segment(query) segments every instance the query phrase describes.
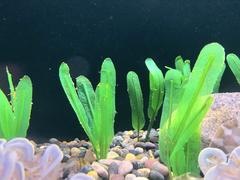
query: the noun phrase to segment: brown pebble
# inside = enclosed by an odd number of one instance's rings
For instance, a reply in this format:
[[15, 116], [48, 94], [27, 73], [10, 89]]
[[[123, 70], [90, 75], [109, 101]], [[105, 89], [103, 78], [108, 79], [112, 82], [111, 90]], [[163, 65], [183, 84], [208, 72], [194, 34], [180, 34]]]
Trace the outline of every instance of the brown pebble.
[[96, 161], [96, 157], [94, 153], [90, 150], [87, 150], [84, 157], [84, 161], [85, 161], [91, 164], [92, 163], [95, 161]]
[[99, 163], [95, 162], [93, 162], [91, 166], [92, 166], [92, 167], [98, 174], [100, 176], [103, 178], [106, 178], [104, 179], [108, 178], [108, 173], [106, 169]]
[[159, 162], [155, 162], [157, 163], [154, 163], [152, 169], [150, 170], [154, 170], [160, 172], [162, 175], [167, 176], [168, 176], [169, 172], [168, 168], [164, 165]]
[[80, 150], [78, 148], [74, 147], [72, 149], [71, 147], [70, 153], [71, 151], [71, 156], [76, 157], [78, 157], [80, 153]]
[[124, 180], [124, 176], [119, 174], [114, 174], [110, 175], [110, 176], [109, 180]]

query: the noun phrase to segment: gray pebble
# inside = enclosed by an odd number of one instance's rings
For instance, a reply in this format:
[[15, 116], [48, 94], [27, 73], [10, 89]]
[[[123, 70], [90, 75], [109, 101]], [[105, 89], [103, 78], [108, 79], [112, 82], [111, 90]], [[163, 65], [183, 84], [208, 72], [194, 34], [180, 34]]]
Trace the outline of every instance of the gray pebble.
[[51, 138], [50, 140], [49, 138], [49, 143], [54, 144], [60, 145], [58, 144], [60, 144], [59, 140], [55, 138]]
[[85, 165], [87, 166], [83, 166], [80, 170], [81, 173], [85, 173], [86, 174], [90, 171], [94, 169], [89, 165]]
[[152, 170], [149, 175], [149, 179], [152, 180], [164, 180], [164, 177], [161, 173], [154, 170]]
[[135, 161], [133, 162], [132, 162], [134, 170], [135, 169], [145, 168], [144, 167], [144, 163], [139, 161]]
[[156, 147], [156, 145], [150, 142], [146, 142], [145, 144], [145, 148], [148, 149], [155, 149]]
[[117, 163], [113, 162], [109, 165], [108, 169], [108, 173], [111, 174], [118, 174], [118, 167], [119, 167]]

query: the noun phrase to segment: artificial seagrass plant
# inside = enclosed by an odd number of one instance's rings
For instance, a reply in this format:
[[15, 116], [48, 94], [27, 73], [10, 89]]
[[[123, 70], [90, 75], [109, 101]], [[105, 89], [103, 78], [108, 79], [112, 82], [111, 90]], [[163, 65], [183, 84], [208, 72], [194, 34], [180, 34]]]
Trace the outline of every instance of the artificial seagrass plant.
[[[200, 173], [198, 166], [197, 158], [200, 151], [200, 128], [202, 120], [208, 111], [213, 101], [211, 94], [219, 85], [221, 77], [225, 68], [225, 54], [224, 49], [219, 43], [212, 43], [205, 46], [201, 51], [193, 68], [192, 72], [190, 72], [190, 67], [188, 67], [188, 61], [183, 62], [181, 59], [176, 62], [175, 61], [176, 69], [170, 69], [165, 76], [165, 88], [166, 90], [160, 126], [159, 143], [160, 156], [162, 161], [172, 170], [172, 174], [170, 174], [170, 180], [174, 176], [178, 176], [189, 172], [194, 175], [198, 176]], [[186, 66], [186, 71], [184, 70], [184, 66]]]
[[144, 127], [145, 123], [144, 111], [143, 98], [140, 82], [138, 76], [135, 72], [131, 71], [127, 73], [127, 90], [129, 95], [130, 103], [132, 111], [132, 124], [133, 128], [137, 131], [138, 135], [138, 141], [139, 139], [139, 131]]
[[238, 56], [235, 54], [232, 53], [228, 54], [226, 58], [227, 60], [228, 65], [233, 73], [239, 85], [240, 83], [240, 60]]
[[152, 128], [158, 114], [158, 113], [163, 101], [164, 91], [164, 78], [162, 72], [157, 66], [153, 60], [154, 59], [148, 58], [145, 61], [145, 63], [149, 71], [149, 94], [148, 113], [149, 123], [147, 131], [146, 139], [144, 140], [148, 141], [149, 139], [150, 132]]
[[17, 86], [15, 88], [12, 80], [12, 76], [8, 70], [8, 68], [6, 68], [7, 76], [10, 89], [10, 101], [9, 101], [7, 96], [5, 95], [1, 89], [0, 90], [0, 138], [4, 138], [8, 140], [17, 137], [26, 137], [28, 128], [29, 126], [30, 117], [32, 104], [32, 84], [31, 79], [27, 76], [26, 75], [21, 78]]
[[76, 89], [70, 75], [69, 68], [67, 64], [63, 62], [60, 66], [59, 73], [60, 81], [69, 101], [77, 116], [79, 121], [92, 144], [96, 155], [97, 159], [102, 159], [106, 158], [110, 144], [114, 135], [114, 128], [115, 106], [115, 96], [116, 76], [116, 72], [113, 64], [110, 58], [106, 58], [102, 64], [100, 75], [100, 81], [95, 90], [95, 92], [90, 81], [86, 77], [81, 75], [76, 78]]
[[[161, 106], [163, 101], [164, 91], [164, 78], [162, 73], [155, 63], [152, 58], [148, 58], [144, 61], [149, 71], [149, 94], [148, 113], [149, 123], [145, 140], [148, 141], [149, 139], [150, 132], [155, 121], [157, 115]], [[138, 76], [135, 72], [131, 71], [127, 74], [128, 95], [129, 94], [130, 103], [132, 111], [132, 125], [135, 130], [139, 133], [139, 131], [143, 128], [145, 123], [144, 112], [143, 107], [144, 109], [144, 105], [142, 92]]]

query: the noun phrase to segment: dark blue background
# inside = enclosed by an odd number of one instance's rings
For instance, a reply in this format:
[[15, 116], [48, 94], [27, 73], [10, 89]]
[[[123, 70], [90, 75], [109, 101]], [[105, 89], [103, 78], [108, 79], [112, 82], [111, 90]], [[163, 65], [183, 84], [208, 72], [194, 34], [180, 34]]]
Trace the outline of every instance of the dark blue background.
[[[29, 136], [45, 138], [54, 137], [65, 139], [77, 137], [84, 138], [85, 136], [63, 91], [58, 78], [58, 69], [61, 62], [75, 56], [80, 57], [87, 62], [88, 76], [95, 86], [98, 81], [100, 66], [104, 57], [111, 57], [117, 69], [117, 102], [116, 131], [131, 129], [130, 110], [125, 81], [126, 73], [130, 70], [136, 71], [140, 76], [145, 96], [145, 103], [147, 103], [148, 87], [148, 73], [144, 64], [144, 59], [151, 56], [164, 71], [164, 65], [172, 65], [176, 56], [180, 54], [185, 58], [189, 58], [194, 62], [201, 48], [209, 42], [216, 41], [222, 44], [225, 48], [227, 53], [234, 52], [240, 55], [240, 0], [225, 1], [221, 0], [201, 1], [187, 0], [183, 1], [155, 0], [113, 0], [109, 1], [87, 0], [18, 0], [6, 1], [0, 0], [0, 76], [5, 77], [4, 66], [9, 65], [13, 72], [17, 65], [22, 71], [14, 76], [18, 78], [24, 74], [28, 74], [33, 81], [34, 91], [33, 108]], [[232, 75], [227, 68], [220, 91], [235, 91], [239, 89]], [[7, 81], [1, 78], [0, 86], [6, 91]]]

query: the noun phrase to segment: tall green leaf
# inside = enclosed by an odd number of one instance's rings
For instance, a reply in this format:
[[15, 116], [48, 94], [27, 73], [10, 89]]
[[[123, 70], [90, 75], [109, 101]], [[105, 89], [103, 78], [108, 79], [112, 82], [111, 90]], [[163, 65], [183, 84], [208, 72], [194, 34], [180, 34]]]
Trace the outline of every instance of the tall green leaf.
[[32, 101], [32, 84], [31, 80], [28, 76], [24, 76], [19, 82], [16, 88], [15, 97], [14, 109], [14, 114], [15, 118], [14, 120], [16, 124], [16, 136], [21, 137], [25, 137], [29, 126], [29, 121], [31, 113]]
[[88, 123], [88, 118], [87, 116], [84, 108], [78, 97], [77, 93], [75, 89], [74, 84], [71, 77], [69, 72], [69, 68], [67, 64], [66, 63], [62, 63], [60, 66], [59, 71], [59, 75], [61, 83], [66, 95], [67, 95], [69, 101], [77, 116], [80, 123], [84, 129], [86, 133], [91, 141], [94, 141], [94, 137], [92, 135], [91, 129], [89, 128]]
[[237, 55], [236, 55], [232, 53], [231, 53], [227, 55], [227, 62], [236, 79], [237, 79], [238, 84], [240, 84], [240, 60]]
[[135, 130], [137, 130], [137, 131], [139, 135], [139, 131], [144, 127], [145, 123], [144, 111], [143, 108], [144, 108], [143, 101], [143, 97], [140, 82], [138, 76], [135, 72], [131, 71], [127, 73], [127, 89], [129, 96], [132, 113], [132, 125]]
[[14, 117], [11, 106], [7, 98], [4, 93], [0, 89], [0, 127], [1, 131], [0, 133], [1, 137], [3, 137], [7, 139], [10, 139], [15, 137], [16, 127], [16, 125], [14, 121]]
[[79, 76], [78, 78], [77, 76], [76, 83], [77, 87], [78, 97], [81, 103], [82, 104], [86, 114], [88, 121], [88, 125], [90, 129], [93, 129], [94, 123], [93, 118], [94, 120], [94, 116], [95, 100], [95, 93], [92, 86], [91, 82], [85, 77], [83, 76]]
[[156, 117], [161, 106], [163, 101], [164, 89], [164, 79], [163, 75], [161, 71], [157, 66], [154, 61], [150, 58], [149, 58], [147, 59], [146, 59], [145, 63], [149, 71], [149, 72], [150, 92], [149, 97], [148, 116], [150, 120], [155, 120]]

